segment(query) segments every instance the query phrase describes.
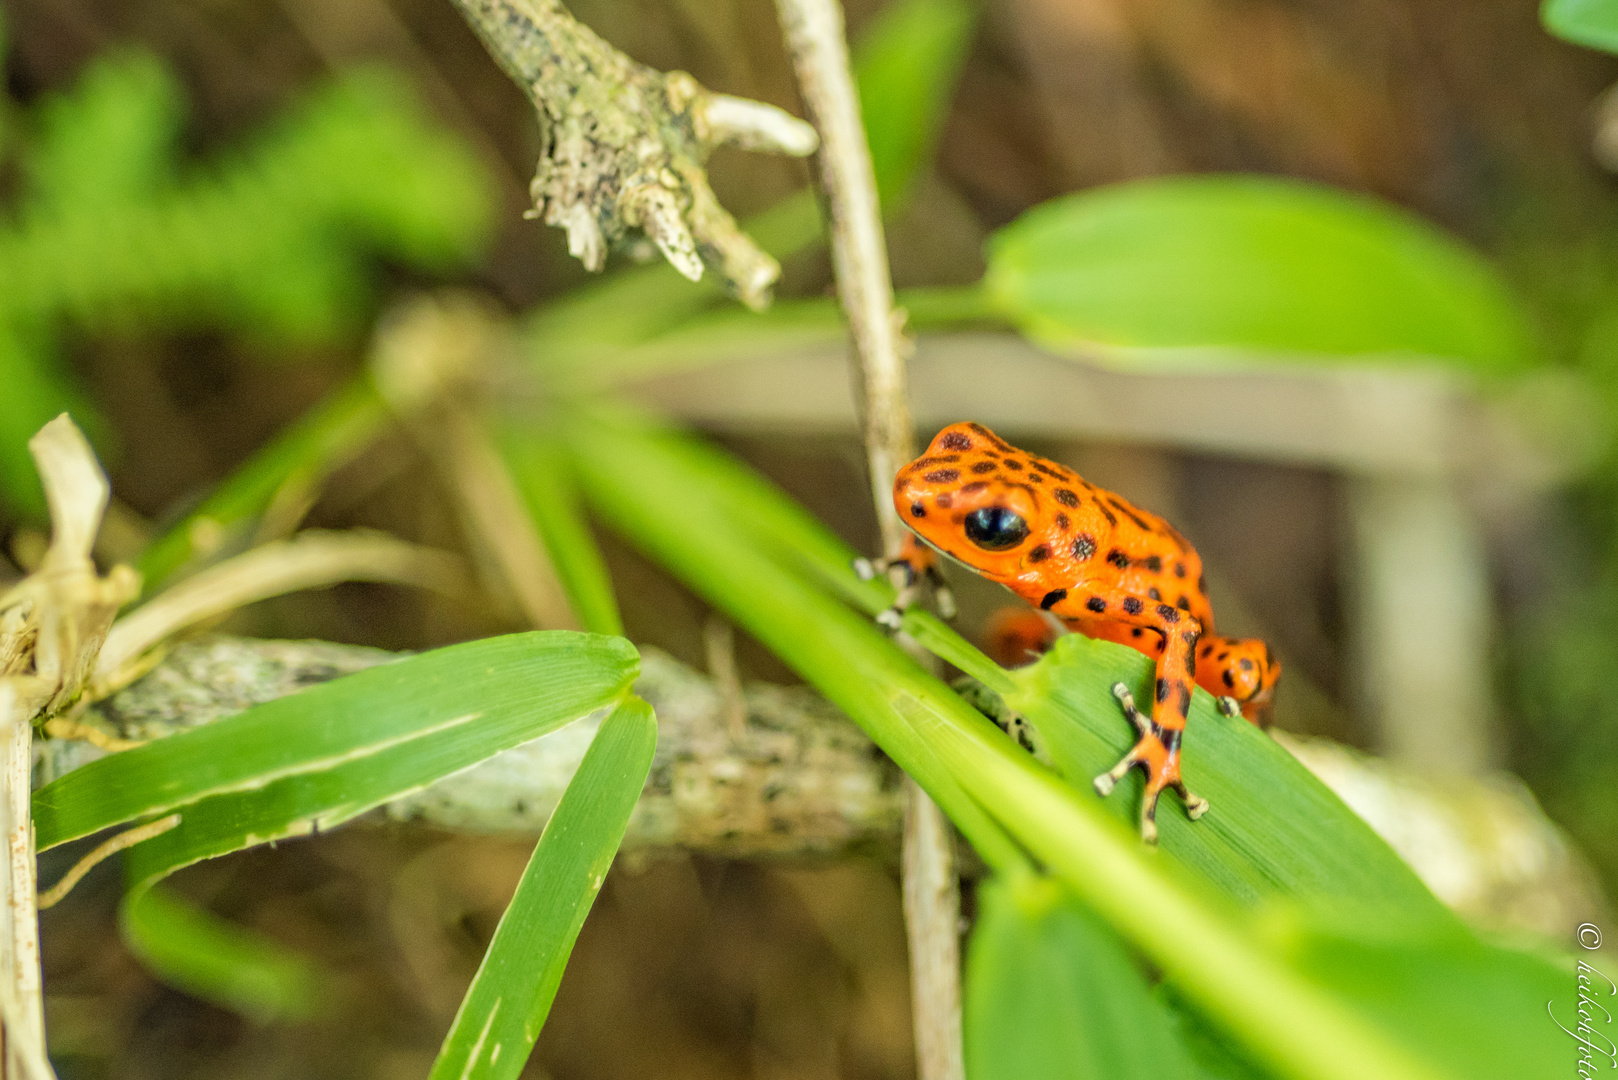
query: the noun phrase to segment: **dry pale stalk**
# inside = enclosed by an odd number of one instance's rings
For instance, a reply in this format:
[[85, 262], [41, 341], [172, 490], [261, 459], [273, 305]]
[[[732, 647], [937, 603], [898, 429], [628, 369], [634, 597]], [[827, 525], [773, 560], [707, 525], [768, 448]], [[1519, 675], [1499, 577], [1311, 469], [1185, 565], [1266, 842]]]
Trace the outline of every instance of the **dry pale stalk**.
[[685, 72], [662, 73], [636, 63], [576, 21], [557, 0], [453, 0], [501, 67], [534, 101], [541, 123], [543, 152], [532, 184], [533, 216], [567, 231], [570, 252], [592, 270], [602, 270], [609, 246], [639, 228], [682, 275], [697, 281], [708, 265], [748, 307], [764, 307], [780, 266], [744, 235], [708, 185], [704, 164], [712, 148], [727, 143], [803, 157], [814, 151], [815, 130], [771, 105], [709, 92]]
[[[832, 218], [832, 255], [839, 297], [850, 324], [869, 472], [886, 557], [896, 557], [905, 530], [888, 495], [899, 466], [913, 455], [914, 433], [907, 395], [902, 314], [895, 309], [872, 164], [847, 51], [842, 12], [836, 0], [777, 0], [778, 12], [808, 110], [821, 138], [820, 171]], [[913, 1020], [920, 1080], [962, 1080], [964, 1074], [961, 1035], [959, 967], [959, 897], [951, 833], [939, 810], [914, 782], [906, 779], [907, 801], [904, 843], [904, 899], [911, 958]]]
[[488, 584], [496, 595], [513, 601], [526, 623], [544, 629], [577, 629], [581, 627], [509, 469], [468, 400], [470, 387], [512, 347], [509, 325], [491, 306], [465, 294], [447, 293], [402, 303], [379, 327], [371, 358], [371, 374], [381, 394], [432, 461], [452, 499]]

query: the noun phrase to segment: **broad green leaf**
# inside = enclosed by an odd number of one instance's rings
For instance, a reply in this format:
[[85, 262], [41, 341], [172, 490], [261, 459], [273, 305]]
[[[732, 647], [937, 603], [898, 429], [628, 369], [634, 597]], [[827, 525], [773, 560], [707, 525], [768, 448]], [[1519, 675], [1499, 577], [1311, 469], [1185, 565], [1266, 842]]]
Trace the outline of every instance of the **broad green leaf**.
[[327, 395], [301, 418], [286, 428], [242, 465], [198, 507], [148, 546], [137, 563], [147, 594], [199, 554], [199, 539], [207, 538], [213, 550], [229, 550], [245, 541], [245, 529], [283, 492], [297, 499], [313, 491], [326, 476], [356, 455], [383, 430], [389, 413], [367, 377], [361, 376]]
[[455, 645], [357, 673], [247, 710], [233, 717], [92, 762], [43, 787], [33, 797], [39, 851], [120, 823], [179, 809], [181, 825], [134, 848], [152, 874], [255, 844], [330, 827], [387, 800], [607, 706], [624, 694], [638, 669], [637, 654], [623, 639], [561, 631], [516, 634]]
[[967, 1073], [971, 1080], [1065, 1080], [1092, 1077], [1114, 1080], [1189, 1080], [1194, 1069], [1165, 1009], [1155, 998], [1114, 934], [1073, 903], [1072, 896], [1051, 880], [1022, 875], [988, 881], [978, 889], [979, 909], [968, 952], [964, 991], [964, 1018]]
[[893, 214], [903, 207], [918, 173], [929, 164], [945, 120], [949, 103], [969, 48], [977, 14], [973, 0], [897, 0], [882, 9], [861, 36], [854, 68], [878, 192], [885, 216]]
[[170, 985], [261, 1022], [310, 1019], [316, 1015], [330, 995], [332, 975], [314, 961], [252, 931], [237, 926], [189, 904], [162, 887], [140, 888], [127, 899], [119, 912], [123, 939], [153, 973]]
[[583, 516], [568, 456], [551, 435], [508, 423], [497, 427], [494, 432], [499, 450], [519, 490], [547, 550], [572, 609], [586, 629], [598, 633], [621, 636], [623, 629], [611, 581], [601, 554]]
[[1540, 10], [1541, 22], [1550, 33], [1573, 43], [1611, 53], [1618, 53], [1618, 0], [1544, 0]]
[[[1531, 350], [1527, 319], [1497, 274], [1485, 261], [1448, 235], [1404, 212], [1366, 197], [1301, 182], [1255, 176], [1181, 176], [1125, 183], [1058, 198], [1030, 211], [991, 238], [985, 284], [1000, 312], [1036, 340], [1056, 350], [1096, 352], [1099, 346], [1121, 361], [1154, 359], [1148, 350], [1239, 350], [1287, 360], [1319, 362], [1331, 357], [1380, 362], [1440, 361], [1483, 373], [1508, 373], [1527, 364]], [[1170, 354], [1163, 362], [1192, 362], [1182, 354]]]
[[603, 723], [547, 825], [429, 1074], [432, 1080], [510, 1080], [521, 1073], [552, 1004], [573, 945], [614, 858], [652, 764], [658, 728], [650, 705], [633, 697], [623, 702]]

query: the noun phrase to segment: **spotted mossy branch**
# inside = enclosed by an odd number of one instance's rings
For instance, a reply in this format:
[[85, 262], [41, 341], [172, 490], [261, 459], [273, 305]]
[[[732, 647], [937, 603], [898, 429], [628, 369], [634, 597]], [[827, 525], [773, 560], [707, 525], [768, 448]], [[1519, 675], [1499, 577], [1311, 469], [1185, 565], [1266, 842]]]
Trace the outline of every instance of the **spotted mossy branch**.
[[608, 247], [638, 229], [655, 242], [674, 267], [691, 280], [700, 279], [705, 266], [720, 274], [727, 287], [750, 308], [767, 306], [780, 266], [743, 232], [711, 191], [703, 166], [711, 149], [725, 143], [803, 157], [818, 146], [814, 129], [774, 106], [710, 92], [684, 71], [662, 73], [633, 61], [575, 20], [557, 0], [453, 0], [504, 70], [535, 101], [543, 131], [541, 157], [531, 187], [534, 207], [527, 215], [567, 230], [570, 252], [592, 270], [603, 268]]

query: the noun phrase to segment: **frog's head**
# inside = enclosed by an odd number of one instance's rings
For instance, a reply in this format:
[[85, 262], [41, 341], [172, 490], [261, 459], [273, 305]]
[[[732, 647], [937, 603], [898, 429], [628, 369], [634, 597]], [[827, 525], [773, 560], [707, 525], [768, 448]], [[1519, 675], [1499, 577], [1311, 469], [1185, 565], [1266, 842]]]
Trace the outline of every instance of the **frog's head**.
[[1041, 474], [1037, 483], [1030, 481], [1037, 459], [1014, 448], [977, 423], [957, 423], [940, 431], [923, 455], [899, 470], [894, 489], [895, 506], [903, 521], [928, 543], [988, 577], [1009, 582], [1052, 553], [1040, 535], [1047, 531], [1040, 510], [1051, 498], [1041, 499], [1039, 490], [1051, 486], [1051, 477]]

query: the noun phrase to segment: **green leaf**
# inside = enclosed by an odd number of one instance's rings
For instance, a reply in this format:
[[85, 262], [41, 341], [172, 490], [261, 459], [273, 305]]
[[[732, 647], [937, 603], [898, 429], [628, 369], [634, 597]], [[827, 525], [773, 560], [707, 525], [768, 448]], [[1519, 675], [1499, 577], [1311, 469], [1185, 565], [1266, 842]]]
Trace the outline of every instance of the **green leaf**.
[[[1441, 361], [1484, 373], [1512, 372], [1528, 363], [1531, 351], [1527, 318], [1493, 269], [1469, 249], [1415, 217], [1366, 197], [1290, 180], [1232, 175], [1154, 179], [1106, 187], [1056, 199], [1031, 210], [990, 239], [985, 285], [1002, 314], [1039, 342], [1058, 350], [1095, 352], [1097, 348], [1123, 362], [1153, 359], [1145, 350], [1241, 350], [1280, 359], [1350, 358], [1382, 362]], [[1184, 353], [1169, 353], [1163, 362], [1189, 363]]]
[[1541, 23], [1552, 34], [1573, 43], [1611, 53], [1618, 53], [1618, 0], [1543, 0], [1540, 11]]
[[623, 628], [611, 582], [604, 561], [582, 512], [568, 456], [551, 436], [511, 422], [494, 428], [496, 444], [519, 490], [547, 550], [572, 609], [586, 629], [602, 634], [622, 635]]
[[41, 523], [47, 518], [44, 493], [27, 443], [47, 421], [68, 410], [92, 433], [103, 427], [94, 411], [65, 377], [47, 334], [0, 322], [0, 405], [0, 503], [29, 519]]
[[120, 926], [125, 941], [146, 966], [165, 983], [260, 1022], [306, 1020], [316, 1016], [331, 994], [332, 974], [312, 960], [254, 932], [228, 922], [187, 903], [163, 887], [149, 887], [134, 891], [120, 909]]
[[624, 639], [560, 631], [515, 634], [452, 646], [357, 673], [247, 710], [235, 716], [92, 762], [41, 788], [33, 797], [38, 847], [41, 851], [120, 823], [180, 809], [181, 825], [133, 848], [152, 877], [192, 862], [267, 841], [331, 827], [372, 807], [611, 704], [625, 693], [639, 666], [636, 652]]
[[603, 723], [545, 829], [430, 1072], [431, 1080], [506, 1080], [520, 1075], [552, 1004], [570, 952], [617, 851], [653, 761], [658, 726], [650, 706], [637, 698], [626, 699]]
[[1049, 879], [1020, 875], [988, 882], [978, 888], [979, 911], [968, 954], [964, 990], [964, 1019], [967, 1074], [973, 1080], [1065, 1080], [1076, 1077], [1104, 1077], [1108, 1080], [1172, 1080], [1191, 1077], [1193, 1068], [1164, 1008], [1155, 998], [1115, 935], [1074, 904], [1070, 895]]
[[978, 10], [970, 0], [896, 0], [878, 13], [862, 35], [855, 56], [855, 73], [878, 192], [886, 217], [902, 209], [919, 172], [929, 165], [946, 117], [949, 103], [971, 43]]
[[209, 539], [208, 551], [229, 550], [244, 542], [246, 530], [281, 492], [291, 493], [294, 500], [312, 491], [328, 474], [352, 458], [378, 435], [387, 422], [388, 410], [364, 375], [332, 392], [253, 455], [193, 511], [148, 546], [137, 563], [147, 595], [199, 554], [199, 538]]
[[[1158, 817], [1162, 849], [1242, 904], [1282, 894], [1316, 908], [1372, 910], [1415, 923], [1448, 920], [1444, 909], [1408, 867], [1368, 825], [1289, 753], [1248, 721], [1220, 714], [1212, 697], [1197, 687], [1182, 749], [1182, 771], [1189, 789], [1209, 800], [1212, 809], [1195, 823], [1186, 818], [1179, 797], [1166, 793]], [[1135, 734], [1112, 695], [1110, 686], [1122, 680], [1141, 701], [1151, 701], [1155, 668], [1150, 658], [1124, 646], [1072, 634], [1062, 637], [1040, 662], [1008, 673], [1017, 687], [1004, 695], [1006, 705], [1026, 718], [1039, 733], [1059, 772], [1079, 790], [1088, 788], [1094, 776], [1112, 767], [1133, 744]], [[1120, 819], [1133, 822], [1144, 788], [1139, 770], [1133, 770], [1104, 803]]]

